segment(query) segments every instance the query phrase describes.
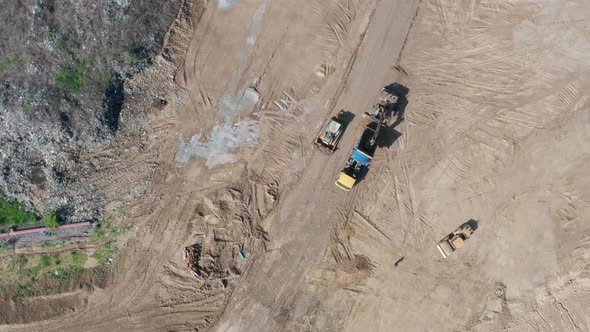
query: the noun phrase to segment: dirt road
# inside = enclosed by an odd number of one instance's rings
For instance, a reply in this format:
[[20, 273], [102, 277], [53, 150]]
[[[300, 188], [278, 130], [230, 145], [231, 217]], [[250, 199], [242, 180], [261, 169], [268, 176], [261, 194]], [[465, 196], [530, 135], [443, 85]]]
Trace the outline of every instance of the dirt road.
[[[338, 231], [352, 216], [358, 201], [356, 191], [348, 194], [336, 188], [333, 183], [358, 134], [356, 128], [362, 121], [362, 113], [375, 103], [377, 93], [386, 85], [395, 81], [397, 76], [393, 69], [415, 15], [417, 2], [406, 2], [402, 4], [388, 1], [379, 1], [367, 8], [364, 29], [350, 57], [350, 73], [348, 77], [339, 78], [344, 86], [338, 95], [324, 97], [337, 99], [334, 111], [344, 109], [357, 115], [340, 143], [341, 148], [332, 156], [326, 156], [317, 151], [312, 152], [300, 182], [287, 192], [271, 222], [269, 251], [255, 261], [241, 280], [216, 329], [222, 331], [266, 330], [344, 329], [346, 323], [346, 316], [351, 309], [353, 295], [347, 291], [326, 289], [309, 282], [309, 274], [315, 272], [327, 261], [334, 266], [332, 255], [342, 264], [355, 257], [341, 257], [338, 253], [338, 242], [335, 238]], [[336, 284], [336, 280], [327, 279], [326, 283]], [[311, 138], [317, 133], [310, 131]]]
[[[175, 48], [174, 57], [185, 59], [174, 77], [183, 90], [169, 97], [168, 106], [150, 112], [150, 136], [131, 157], [114, 164], [109, 182], [114, 194], [138, 181], [144, 173], [155, 172], [158, 182], [124, 206], [137, 230], [114, 263], [118, 272], [108, 288], [79, 291], [70, 314], [26, 325], [2, 326], [0, 330], [173, 330], [258, 331], [330, 330], [369, 331], [479, 330], [588, 330], [588, 276], [590, 189], [589, 108], [590, 43], [587, 25], [590, 12], [584, 1], [554, 2], [385, 1], [305, 1], [297, 4], [277, 1], [244, 0], [209, 2], [196, 24], [181, 25], [186, 53]], [[406, 87], [404, 119], [386, 132], [390, 143], [378, 149], [368, 176], [350, 193], [341, 192], [333, 184], [363, 121], [360, 115], [371, 107], [382, 87], [395, 81]], [[342, 108], [356, 115], [332, 157], [311, 149], [311, 142], [324, 121]], [[183, 264], [182, 248], [202, 239], [208, 259], [228, 273], [196, 279]], [[459, 252], [443, 260], [435, 248], [436, 242], [462, 223], [472, 218], [480, 221], [474, 235]], [[246, 260], [238, 258], [238, 249], [246, 252]]]

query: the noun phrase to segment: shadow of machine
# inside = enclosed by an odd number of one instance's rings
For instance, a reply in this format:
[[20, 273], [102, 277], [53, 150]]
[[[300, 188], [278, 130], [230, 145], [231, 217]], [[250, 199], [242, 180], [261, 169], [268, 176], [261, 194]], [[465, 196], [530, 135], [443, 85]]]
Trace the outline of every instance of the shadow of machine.
[[471, 219], [469, 219], [469, 220], [461, 225], [462, 227], [466, 225], [470, 227], [473, 231], [474, 233], [478, 228], [479, 220]]

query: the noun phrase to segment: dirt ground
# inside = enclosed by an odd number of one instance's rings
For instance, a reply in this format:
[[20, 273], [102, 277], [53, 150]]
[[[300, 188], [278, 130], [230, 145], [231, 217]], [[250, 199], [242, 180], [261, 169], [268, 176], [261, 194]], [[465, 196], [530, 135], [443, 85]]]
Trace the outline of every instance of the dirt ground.
[[[111, 160], [107, 178], [98, 171], [95, 181], [112, 199], [108, 203], [138, 227], [136, 235], [127, 241], [114, 265], [117, 272], [107, 287], [88, 289], [44, 300], [71, 310], [31, 305], [30, 323], [0, 326], [0, 331], [146, 331], [490, 331], [590, 331], [590, 224], [590, 145], [590, 75], [590, 8], [586, 1], [464, 1], [446, 0], [398, 1], [310, 0], [297, 2], [249, 0], [196, 2], [185, 1], [165, 41], [162, 55], [149, 70], [134, 79], [138, 88], [153, 79], [173, 81], [179, 87], [150, 109], [147, 130], [136, 139], [121, 142], [118, 150], [94, 152], [82, 157], [85, 161]], [[388, 144], [378, 149], [368, 175], [348, 194], [333, 185], [363, 123], [362, 113], [370, 109], [382, 87], [395, 82], [407, 89], [403, 101], [403, 117], [385, 132]], [[311, 143], [327, 119], [342, 109], [356, 114], [333, 156], [314, 150]], [[437, 241], [470, 218], [478, 221], [475, 233], [458, 252], [443, 260], [435, 247]], [[182, 249], [198, 242], [201, 249], [199, 265], [206, 273], [196, 278], [185, 266]]]

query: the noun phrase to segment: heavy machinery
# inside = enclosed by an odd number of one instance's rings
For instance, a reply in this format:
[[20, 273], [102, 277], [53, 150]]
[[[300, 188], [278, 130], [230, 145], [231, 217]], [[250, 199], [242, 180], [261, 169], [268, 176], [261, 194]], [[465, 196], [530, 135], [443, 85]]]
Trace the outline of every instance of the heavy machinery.
[[321, 151], [326, 152], [330, 154], [334, 152], [341, 137], [344, 130], [345, 124], [346, 122], [343, 117], [344, 111], [342, 110], [328, 122], [319, 136], [314, 143]]
[[461, 248], [466, 240], [469, 239], [473, 232], [473, 230], [470, 225], [466, 223], [462, 225], [456, 229], [451, 233], [441, 240], [437, 245], [437, 247], [444, 259], [452, 253], [457, 250]]
[[374, 129], [375, 125], [372, 123], [364, 129], [360, 137], [357, 141], [349, 158], [341, 172], [336, 182], [335, 181], [336, 186], [346, 191], [350, 191], [363, 170], [368, 170], [375, 151], [377, 146], [376, 139], [378, 132]]
[[376, 123], [380, 123], [388, 125], [393, 116], [396, 114], [395, 110], [395, 106], [399, 97], [389, 92], [385, 89], [382, 89], [379, 95], [379, 102], [374, 105], [372, 113], [366, 112], [362, 116], [367, 117]]
[[349, 158], [335, 183], [337, 187], [346, 191], [350, 191], [363, 171], [367, 171], [377, 146], [377, 140], [381, 129], [393, 116], [395, 107], [398, 97], [383, 89], [380, 93], [379, 98], [379, 102], [375, 105], [372, 113], [365, 112], [363, 115], [373, 121], [365, 127], [360, 137], [357, 141]]

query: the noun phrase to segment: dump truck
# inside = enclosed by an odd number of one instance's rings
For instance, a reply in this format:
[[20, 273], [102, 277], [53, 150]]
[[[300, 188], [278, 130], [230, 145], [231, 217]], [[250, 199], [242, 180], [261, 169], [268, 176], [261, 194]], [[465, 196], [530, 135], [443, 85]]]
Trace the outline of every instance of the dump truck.
[[469, 239], [473, 232], [473, 230], [468, 224], [464, 224], [456, 229], [451, 233], [441, 240], [437, 245], [439, 251], [444, 258], [448, 257], [452, 253], [457, 250], [461, 248], [466, 240]]
[[330, 154], [334, 152], [342, 135], [345, 125], [344, 115], [344, 111], [342, 110], [328, 122], [322, 131], [317, 138], [314, 143], [321, 151], [326, 152]]
[[363, 172], [368, 170], [369, 167], [377, 146], [376, 141], [376, 136], [378, 133], [378, 127], [373, 124], [370, 124], [363, 130], [361, 135], [357, 141], [349, 158], [342, 170], [336, 182], [335, 181], [336, 186], [345, 191], [350, 191], [356, 182], [358, 178]]
[[345, 164], [335, 184], [341, 189], [349, 192], [355, 184], [360, 175], [368, 170], [377, 146], [377, 141], [381, 128], [388, 123], [395, 113], [395, 104], [398, 100], [397, 96], [389, 92], [385, 89], [382, 89], [379, 95], [379, 101], [373, 108], [373, 113], [365, 112], [364, 116], [372, 121], [364, 128], [361, 135], [357, 141], [349, 158]]

